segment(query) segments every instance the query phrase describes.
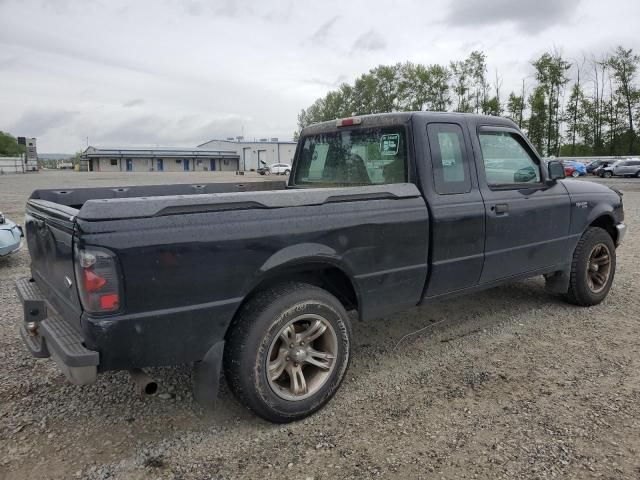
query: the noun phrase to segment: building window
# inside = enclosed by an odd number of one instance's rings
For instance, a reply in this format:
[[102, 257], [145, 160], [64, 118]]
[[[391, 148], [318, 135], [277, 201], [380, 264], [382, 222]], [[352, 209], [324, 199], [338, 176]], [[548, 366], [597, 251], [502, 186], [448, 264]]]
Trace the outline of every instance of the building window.
[[117, 166], [118, 164], [118, 163], [117, 159], [110, 159], [110, 165], [113, 166]]
[[182, 163], [182, 159], [176, 159], [176, 164], [180, 164]]

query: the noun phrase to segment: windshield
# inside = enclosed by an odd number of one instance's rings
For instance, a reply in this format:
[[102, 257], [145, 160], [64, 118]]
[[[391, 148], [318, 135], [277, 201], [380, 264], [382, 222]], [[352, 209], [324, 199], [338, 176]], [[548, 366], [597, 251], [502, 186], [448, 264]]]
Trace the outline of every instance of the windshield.
[[406, 143], [404, 127], [364, 128], [337, 131], [308, 136], [303, 139], [303, 143], [296, 166], [293, 185], [298, 186], [329, 187], [398, 183], [406, 182]]

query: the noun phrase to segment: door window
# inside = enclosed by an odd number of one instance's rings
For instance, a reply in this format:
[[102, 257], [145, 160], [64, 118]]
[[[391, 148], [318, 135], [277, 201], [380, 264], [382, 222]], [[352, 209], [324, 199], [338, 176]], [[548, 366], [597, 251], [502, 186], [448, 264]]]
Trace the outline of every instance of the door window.
[[471, 184], [468, 163], [462, 130], [458, 124], [429, 124], [427, 128], [432, 160], [433, 176], [435, 189], [438, 194], [452, 194], [467, 193], [471, 191]]
[[517, 133], [501, 131], [480, 131], [479, 138], [488, 186], [506, 186], [523, 184], [540, 183], [541, 179], [539, 166], [523, 139]]

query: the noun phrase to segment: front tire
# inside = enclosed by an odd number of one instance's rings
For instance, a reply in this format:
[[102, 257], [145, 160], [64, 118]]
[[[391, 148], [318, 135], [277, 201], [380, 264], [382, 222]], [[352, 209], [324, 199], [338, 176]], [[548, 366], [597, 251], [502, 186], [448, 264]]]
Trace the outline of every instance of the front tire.
[[612, 176], [612, 172], [606, 171], [608, 172], [604, 172], [603, 177], [606, 178], [611, 178]]
[[277, 285], [258, 293], [241, 308], [231, 326], [225, 348], [224, 361], [225, 376], [235, 396], [247, 407], [266, 420], [279, 423], [289, 422], [301, 419], [317, 411], [331, 399], [341, 384], [349, 364], [351, 349], [351, 328], [347, 313], [342, 304], [330, 293], [313, 285], [296, 282], [290, 282]]
[[576, 178], [580, 175], [578, 171], [573, 171], [575, 172], [572, 172], [571, 176], [575, 178]]
[[616, 263], [616, 252], [613, 240], [606, 230], [596, 227], [590, 227], [583, 234], [574, 252], [571, 270], [569, 288], [567, 296], [569, 302], [581, 306], [589, 306], [596, 305], [603, 301], [610, 289], [615, 275]]

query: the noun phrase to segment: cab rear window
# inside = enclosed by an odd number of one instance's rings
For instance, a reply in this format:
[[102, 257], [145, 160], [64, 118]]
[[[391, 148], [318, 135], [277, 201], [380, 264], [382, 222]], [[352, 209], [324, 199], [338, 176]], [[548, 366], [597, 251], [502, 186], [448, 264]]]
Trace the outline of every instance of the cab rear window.
[[407, 181], [407, 160], [405, 131], [404, 127], [386, 127], [384, 128], [364, 128], [348, 129], [308, 136], [302, 138], [302, 146], [295, 170], [293, 185], [319, 187], [354, 186], [402, 183]]

